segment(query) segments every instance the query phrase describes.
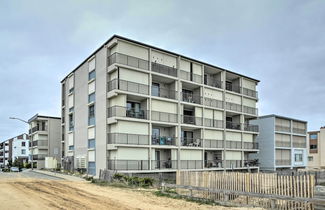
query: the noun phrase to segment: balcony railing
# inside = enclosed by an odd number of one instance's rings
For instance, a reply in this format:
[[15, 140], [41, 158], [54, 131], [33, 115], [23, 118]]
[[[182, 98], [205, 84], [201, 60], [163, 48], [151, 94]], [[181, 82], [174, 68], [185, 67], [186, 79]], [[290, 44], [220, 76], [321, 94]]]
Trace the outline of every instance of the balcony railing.
[[258, 109], [256, 108], [245, 106], [243, 106], [243, 112], [249, 114], [254, 115], [258, 115]]
[[189, 93], [185, 93], [184, 92], [180, 93], [182, 94], [182, 101], [190, 103], [201, 104], [202, 102], [202, 97], [198, 95]]
[[182, 123], [187, 124], [191, 124], [199, 126], [202, 126], [203, 124], [203, 119], [202, 117], [198, 117], [187, 115], [183, 115], [182, 118]]
[[152, 86], [151, 89], [152, 89], [151, 94], [153, 96], [161, 97], [164, 98], [173, 99], [177, 100], [178, 98], [178, 92], [174, 90], [165, 88], [155, 87]]
[[282, 165], [287, 166], [291, 165], [291, 160], [289, 159], [276, 159], [276, 165]]
[[32, 141], [33, 146], [35, 147], [36, 146], [40, 147], [43, 146], [43, 147], [46, 146], [47, 148], [48, 144], [48, 141], [43, 140], [39, 140], [37, 141]]
[[205, 82], [205, 85], [212, 86], [210, 87], [222, 88], [222, 81], [214, 80], [212, 81]]
[[240, 112], [242, 111], [242, 106], [239, 104], [232, 103], [230, 102], [226, 102], [226, 109], [228, 110]]
[[152, 160], [152, 170], [167, 169], [178, 169], [177, 165], [178, 163], [178, 161], [176, 160]]
[[33, 133], [37, 131], [47, 131], [47, 126], [44, 127], [40, 126], [36, 126], [31, 129], [29, 129], [29, 134]]
[[108, 92], [112, 90], [116, 89], [129, 92], [137, 93], [147, 95], [149, 94], [149, 86], [147, 85], [134, 82], [119, 79], [116, 79], [109, 81], [107, 87]]
[[241, 149], [242, 147], [242, 142], [240, 141], [226, 141], [225, 144], [226, 144], [226, 148], [229, 149]]
[[227, 121], [226, 124], [226, 128], [229, 129], [241, 130], [241, 125], [242, 124], [238, 123]]
[[291, 142], [289, 141], [290, 142], [286, 141], [276, 141], [276, 147], [291, 147]]
[[194, 138], [183, 138], [185, 137], [181, 138], [181, 144], [182, 146], [193, 147], [202, 147], [202, 141], [203, 143], [202, 139]]
[[257, 159], [253, 160], [244, 160], [244, 167], [257, 167], [259, 164]]
[[181, 167], [181, 169], [202, 169], [203, 167], [203, 160], [182, 160], [180, 161]]
[[108, 169], [111, 170], [149, 170], [149, 160], [108, 160]]
[[108, 108], [108, 117], [127, 117], [141, 119], [148, 119], [149, 112], [147, 110], [135, 109], [130, 109], [126, 107], [118, 106], [115, 106]]
[[171, 136], [157, 136], [153, 135], [152, 138], [152, 145], [174, 145], [175, 147], [176, 143], [176, 138]]
[[275, 125], [275, 129], [276, 131], [285, 132], [291, 132], [291, 130], [290, 126]]
[[244, 149], [258, 149], [258, 143], [256, 142], [242, 142], [244, 143], [243, 146], [244, 144]]
[[173, 67], [168, 66], [157, 63], [152, 62], [151, 65], [152, 65], [151, 68], [152, 68], [151, 70], [155, 72], [171, 76], [177, 77], [177, 69]]
[[242, 92], [239, 90], [241, 90], [240, 86], [228, 83], [226, 83], [226, 90], [239, 93]]
[[255, 132], [259, 132], [259, 128], [258, 125], [256, 125], [244, 124], [244, 130], [247, 131]]
[[242, 160], [225, 160], [226, 169], [227, 168], [238, 168], [242, 167]]
[[300, 134], [306, 134], [306, 130], [305, 129], [297, 128], [293, 127], [293, 133]]
[[37, 160], [45, 160], [45, 156], [46, 157], [48, 156], [45, 154], [40, 154], [36, 155], [33, 155], [33, 159], [34, 161]]
[[242, 88], [242, 92], [243, 94], [254, 98], [258, 98], [258, 95], [257, 91], [245, 88]]
[[166, 122], [177, 123], [178, 121], [178, 115], [173, 113], [162, 112], [156, 111], [152, 111], [151, 114], [151, 120], [158, 121]]
[[205, 160], [204, 163], [204, 167], [207, 168], [223, 168], [223, 161], [221, 160]]
[[293, 147], [298, 148], [306, 148], [307, 147], [305, 142], [294, 142], [293, 140]]
[[216, 120], [212, 119], [204, 118], [204, 125], [208, 127], [221, 128], [225, 127], [223, 125], [223, 120]]
[[121, 64], [133, 67], [142, 69], [149, 70], [149, 61], [131, 56], [129, 56], [124, 54], [118, 53], [114, 53], [108, 57], [108, 66], [109, 66], [115, 63]]
[[209, 98], [204, 98], [204, 105], [212, 107], [220, 108], [223, 109], [223, 101]]
[[108, 133], [107, 143], [110, 144], [121, 144], [140, 145], [148, 145], [149, 143], [149, 135], [134, 134], [120, 133]]
[[202, 76], [194, 73], [190, 74], [192, 73], [182, 70], [180, 70], [180, 78], [185, 80], [192, 81], [196, 83], [202, 84]]
[[224, 142], [225, 141], [221, 140], [205, 139], [204, 142], [205, 148], [224, 148]]

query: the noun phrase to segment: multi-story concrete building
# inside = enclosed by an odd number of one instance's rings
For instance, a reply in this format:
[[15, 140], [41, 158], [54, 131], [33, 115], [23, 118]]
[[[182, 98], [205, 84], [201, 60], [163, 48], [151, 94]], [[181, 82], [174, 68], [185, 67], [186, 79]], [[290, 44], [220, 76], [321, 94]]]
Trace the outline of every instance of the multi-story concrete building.
[[267, 115], [265, 116], [261, 116], [256, 120], [251, 121], [251, 123], [259, 126], [259, 134], [257, 137], [257, 141], [260, 147], [260, 151], [258, 155], [261, 170], [273, 170], [292, 169], [305, 168], [307, 164], [307, 138], [306, 134], [307, 130], [307, 122], [305, 121], [295, 119], [281, 116], [277, 115]]
[[248, 122], [258, 116], [256, 105], [258, 100], [256, 88], [259, 81], [188, 57], [119, 36], [115, 35], [105, 43], [62, 80], [62, 129], [64, 142], [62, 146], [65, 155], [76, 168], [87, 168], [89, 174], [98, 174], [100, 169], [136, 172], [172, 172], [178, 169], [191, 170], [222, 170], [235, 169], [240, 170], [257, 169], [256, 160], [251, 159], [251, 155], [258, 152], [256, 137], [258, 133], [258, 127]]
[[30, 126], [29, 133], [31, 135], [30, 140], [31, 140], [30, 153], [32, 156], [32, 160], [39, 170], [40, 169], [45, 167], [45, 157], [52, 157], [56, 159], [60, 164], [61, 160], [61, 152], [60, 154], [61, 146], [61, 118], [58, 117], [44, 116], [36, 114], [28, 121]]
[[325, 169], [325, 127], [321, 127], [319, 131], [312, 131], [308, 132], [308, 147], [309, 145], [308, 152], [308, 168], [311, 169]]
[[0, 144], [0, 167], [7, 167], [9, 162], [10, 160], [11, 162], [12, 152], [12, 139], [8, 139], [10, 140], [6, 140], [1, 143]]

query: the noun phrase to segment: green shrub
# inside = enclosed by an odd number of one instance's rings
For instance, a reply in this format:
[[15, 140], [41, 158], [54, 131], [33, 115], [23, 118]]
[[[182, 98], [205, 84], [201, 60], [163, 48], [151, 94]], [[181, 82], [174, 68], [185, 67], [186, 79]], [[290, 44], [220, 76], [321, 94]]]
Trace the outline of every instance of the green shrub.
[[113, 179], [115, 180], [122, 181], [124, 177], [124, 175], [122, 174], [117, 173], [113, 175]]

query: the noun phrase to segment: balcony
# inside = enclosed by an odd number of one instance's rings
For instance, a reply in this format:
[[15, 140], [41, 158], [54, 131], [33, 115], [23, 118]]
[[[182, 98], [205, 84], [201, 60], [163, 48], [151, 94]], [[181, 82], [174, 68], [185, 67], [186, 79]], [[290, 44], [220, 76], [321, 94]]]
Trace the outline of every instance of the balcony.
[[230, 122], [232, 121], [227, 121], [226, 124], [226, 128], [228, 129], [241, 130], [241, 124], [240, 123]]
[[199, 104], [203, 103], [202, 102], [202, 97], [198, 95], [195, 94], [182, 92], [182, 101], [185, 102]]
[[149, 160], [108, 160], [108, 170], [145, 170], [149, 170]]
[[241, 91], [241, 89], [239, 85], [236, 85], [229, 83], [226, 82], [226, 90], [238, 93], [242, 92]]
[[247, 131], [255, 132], [259, 132], [259, 128], [258, 125], [254, 125], [246, 124], [245, 122], [244, 126], [244, 130]]
[[31, 129], [29, 129], [29, 134], [33, 133], [37, 131], [47, 131], [47, 126], [44, 127], [40, 126], [36, 126]]
[[258, 149], [258, 143], [256, 142], [243, 142], [244, 148], [245, 149], [251, 149], [255, 150]]
[[276, 131], [285, 132], [291, 132], [291, 130], [290, 126], [275, 125], [275, 129]]
[[152, 170], [159, 170], [170, 169], [174, 169], [174, 170], [178, 169], [178, 161], [176, 160], [152, 160]]
[[220, 88], [221, 90], [222, 86], [222, 81], [214, 80], [210, 81], [206, 81], [205, 84], [206, 85], [217, 88]]
[[177, 123], [178, 121], [178, 115], [173, 113], [162, 112], [156, 111], [152, 111], [151, 114], [151, 120], [164, 122]]
[[147, 111], [149, 110], [135, 109], [131, 109], [126, 107], [118, 106], [114, 106], [109, 108], [108, 109], [108, 117], [124, 117], [140, 119], [148, 119], [149, 112]]
[[207, 148], [216, 148], [223, 149], [224, 147], [224, 142], [225, 141], [221, 140], [205, 139], [204, 142], [204, 147]]
[[153, 135], [152, 138], [152, 145], [156, 145], [169, 146], [175, 146], [176, 144], [176, 139], [175, 137], [167, 136], [157, 136]]
[[203, 160], [180, 160], [181, 168], [182, 169], [202, 169], [203, 167]]
[[33, 147], [37, 147], [35, 146], [40, 147], [47, 147], [48, 145], [48, 141], [40, 140], [36, 141], [32, 141], [32, 143]]
[[161, 73], [159, 74], [164, 74], [170, 76], [177, 77], [177, 69], [173, 67], [168, 66], [157, 63], [153, 63], [152, 61], [151, 66], [151, 70], [154, 72]]
[[204, 98], [204, 105], [212, 107], [219, 108], [223, 109], [223, 101], [209, 98]]
[[119, 53], [114, 53], [108, 57], [108, 66], [109, 66], [115, 63], [121, 64], [137, 68], [142, 69], [149, 70], [149, 61], [134, 57]]
[[257, 91], [245, 88], [242, 88], [242, 91], [243, 95], [249, 96], [254, 98], [258, 98], [258, 94]]
[[115, 79], [108, 82], [107, 87], [108, 92], [113, 90], [116, 89], [129, 92], [137, 93], [147, 95], [149, 95], [149, 86], [147, 85], [129, 81], [119, 79]]
[[293, 133], [306, 135], [306, 130], [305, 129], [297, 128], [293, 127]]
[[225, 142], [226, 146], [226, 149], [241, 149], [242, 147], [242, 142], [240, 141], [227, 141]]
[[204, 167], [207, 168], [223, 168], [223, 161], [221, 160], [205, 160], [204, 163]]
[[225, 164], [226, 168], [241, 168], [242, 166], [242, 160], [225, 160]]
[[37, 160], [45, 160], [45, 157], [49, 156], [45, 154], [39, 154], [37, 155], [33, 155], [32, 157], [34, 161]]
[[204, 125], [207, 127], [221, 128], [225, 127], [223, 125], [223, 120], [216, 120], [212, 119], [204, 118]]
[[286, 141], [281, 141], [277, 140], [276, 143], [276, 147], [291, 147], [291, 142], [289, 141], [290, 142]]
[[134, 134], [118, 133], [108, 133], [108, 137], [107, 142], [109, 144], [120, 144], [137, 145], [148, 145], [149, 143], [149, 135]]
[[239, 104], [232, 103], [230, 102], [226, 102], [226, 109], [229, 110], [239, 112], [243, 111], [242, 110], [242, 106]]
[[276, 165], [281, 166], [290, 166], [291, 164], [291, 160], [285, 159], [276, 159]]
[[294, 142], [293, 140], [293, 147], [296, 148], [306, 148], [307, 146], [306, 147], [306, 142]]
[[200, 75], [193, 73], [192, 74], [189, 72], [182, 70], [180, 70], [180, 78], [188, 81], [192, 81], [196, 83], [202, 84], [202, 75]]
[[258, 109], [256, 108], [245, 106], [243, 106], [243, 112], [249, 114], [254, 115], [258, 115]]
[[244, 167], [258, 167], [259, 165], [258, 160], [256, 159], [254, 160], [244, 160]]
[[194, 147], [202, 147], [202, 141], [203, 143], [202, 139], [194, 138], [183, 138], [185, 137], [181, 138], [181, 146]]
[[198, 117], [187, 115], [182, 115], [182, 123], [186, 124], [190, 124], [200, 126], [204, 125], [203, 124], [203, 119], [202, 117]]
[[178, 92], [174, 90], [170, 89], [154, 87], [152, 85], [151, 90], [151, 95], [153, 96], [160, 97], [164, 98], [177, 100], [178, 98]]

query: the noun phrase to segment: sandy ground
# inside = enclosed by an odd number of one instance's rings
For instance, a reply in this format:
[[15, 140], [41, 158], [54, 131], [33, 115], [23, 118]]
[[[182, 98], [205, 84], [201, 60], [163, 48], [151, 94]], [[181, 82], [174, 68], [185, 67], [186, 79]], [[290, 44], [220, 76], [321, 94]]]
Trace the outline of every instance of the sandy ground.
[[152, 192], [144, 191], [136, 191], [131, 189], [127, 189], [112, 187], [102, 187], [86, 182], [59, 180], [50, 180], [30, 178], [18, 178], [13, 179], [9, 178], [0, 179], [0, 210], [11, 209], [19, 210], [28, 209], [32, 209], [36, 210], [41, 209], [114, 209], [153, 209], [157, 210], [162, 209], [239, 209], [243, 210], [249, 208], [232, 208], [216, 206], [202, 205], [196, 203], [175, 199], [160, 197], [153, 195]]

